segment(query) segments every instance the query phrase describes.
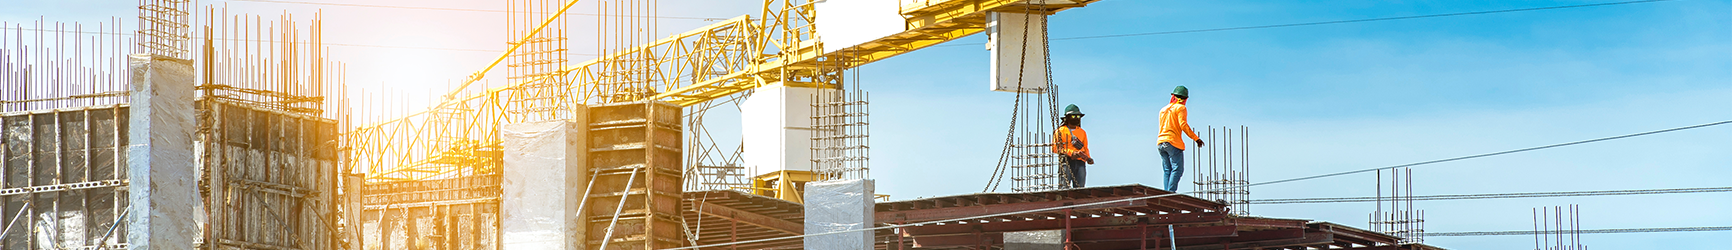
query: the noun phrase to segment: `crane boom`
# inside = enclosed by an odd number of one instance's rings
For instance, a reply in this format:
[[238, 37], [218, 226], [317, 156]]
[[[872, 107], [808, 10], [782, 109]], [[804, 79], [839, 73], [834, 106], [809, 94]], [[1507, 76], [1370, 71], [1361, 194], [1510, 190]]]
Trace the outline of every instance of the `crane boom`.
[[[843, 48], [826, 50], [814, 27], [817, 13], [813, 3], [784, 0], [766, 0], [758, 18], [745, 15], [616, 52], [565, 68], [566, 74], [533, 78], [451, 99], [431, 109], [373, 125], [361, 127], [347, 134], [352, 148], [351, 170], [365, 170], [368, 182], [419, 180], [496, 172], [499, 153], [498, 125], [548, 119], [524, 114], [529, 109], [555, 109], [573, 111], [591, 104], [656, 100], [688, 107], [764, 86], [835, 87], [841, 71], [986, 31], [989, 12], [1012, 12], [1050, 15], [1066, 9], [1081, 7], [1100, 0], [904, 0], [899, 11], [904, 20], [903, 31]], [[571, 96], [551, 96], [528, 89], [553, 83], [571, 90]], [[563, 107], [531, 107], [524, 99], [561, 98]], [[449, 96], [460, 96], [461, 88]]]

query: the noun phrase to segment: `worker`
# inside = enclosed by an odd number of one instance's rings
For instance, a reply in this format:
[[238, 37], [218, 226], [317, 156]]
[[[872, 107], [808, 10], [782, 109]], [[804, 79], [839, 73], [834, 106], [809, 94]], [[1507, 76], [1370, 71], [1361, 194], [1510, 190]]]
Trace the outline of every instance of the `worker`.
[[1185, 145], [1181, 132], [1193, 139], [1199, 148], [1205, 144], [1188, 124], [1188, 111], [1185, 103], [1188, 98], [1188, 89], [1182, 85], [1175, 88], [1167, 105], [1159, 111], [1158, 121], [1160, 126], [1157, 142], [1164, 169], [1164, 188], [1169, 191], [1177, 192], [1177, 186], [1183, 174], [1183, 152]]
[[1065, 109], [1062, 126], [1056, 129], [1051, 150], [1064, 156], [1065, 173], [1069, 175], [1072, 188], [1080, 188], [1084, 186], [1085, 180], [1085, 164], [1093, 164], [1095, 160], [1091, 157], [1088, 147], [1088, 139], [1086, 131], [1081, 128], [1081, 119], [1084, 115], [1076, 104], [1070, 104]]

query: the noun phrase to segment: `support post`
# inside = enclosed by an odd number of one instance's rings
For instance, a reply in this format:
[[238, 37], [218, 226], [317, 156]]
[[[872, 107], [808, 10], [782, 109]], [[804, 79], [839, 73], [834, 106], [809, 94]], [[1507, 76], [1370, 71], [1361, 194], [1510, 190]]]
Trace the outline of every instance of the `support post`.
[[[1064, 211], [1064, 215], [1063, 219], [1064, 223], [1064, 250], [1075, 250], [1071, 248], [1073, 244], [1071, 235], [1073, 234], [1072, 229], [1071, 220], [1072, 208], [1065, 208]], [[1068, 203], [1063, 204], [1067, 206], [1073, 205], [1074, 204]]]
[[[1177, 249], [1176, 244], [1176, 237], [1174, 231], [1174, 227], [1171, 223], [1168, 226], [1168, 241], [1170, 245], [1170, 249]], [[1225, 250], [1225, 243], [1223, 247]]]
[[131, 105], [130, 126], [128, 134], [127, 163], [130, 212], [127, 234], [129, 249], [193, 249], [193, 239], [199, 234], [193, 209], [199, 205], [193, 158], [193, 130], [196, 125], [193, 106], [194, 92], [194, 70], [190, 61], [163, 56], [139, 54], [129, 57], [129, 66], [131, 73]]

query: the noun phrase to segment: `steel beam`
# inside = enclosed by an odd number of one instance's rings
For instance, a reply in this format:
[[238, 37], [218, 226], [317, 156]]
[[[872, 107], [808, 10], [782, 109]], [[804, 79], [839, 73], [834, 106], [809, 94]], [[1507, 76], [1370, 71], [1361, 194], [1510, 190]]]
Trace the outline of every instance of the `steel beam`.
[[[1117, 200], [1123, 199], [1128, 197], [1106, 197], [1104, 198], [1091, 198], [1035, 202], [965, 206], [899, 211], [883, 211], [875, 213], [875, 221], [906, 221], [919, 222], [945, 220], [1023, 211], [1077, 204], [1084, 204]], [[1135, 208], [1148, 206], [1147, 200], [1133, 200], [1073, 208], [1077, 210], [1114, 209]]]
[[[905, 227], [901, 230], [906, 237], [938, 236], [968, 234], [977, 228], [983, 232], [1009, 232], [1062, 229], [1065, 223], [1061, 220], [1051, 219], [1049, 220], [1024, 220], [982, 223], [934, 225], [910, 227]], [[1144, 217], [1087, 217], [1085, 218], [1075, 218], [1071, 220], [1072, 227], [1078, 229], [1089, 229], [1107, 227], [1134, 226]], [[1191, 214], [1155, 217], [1149, 217], [1149, 225], [1184, 224], [1209, 223], [1221, 222], [1226, 216], [1222, 214], [1215, 213], [1211, 214]]]
[[697, 202], [695, 208], [699, 213], [741, 223], [749, 224], [791, 234], [798, 235], [804, 234], [804, 225], [802, 224], [760, 214], [748, 212], [706, 202]]

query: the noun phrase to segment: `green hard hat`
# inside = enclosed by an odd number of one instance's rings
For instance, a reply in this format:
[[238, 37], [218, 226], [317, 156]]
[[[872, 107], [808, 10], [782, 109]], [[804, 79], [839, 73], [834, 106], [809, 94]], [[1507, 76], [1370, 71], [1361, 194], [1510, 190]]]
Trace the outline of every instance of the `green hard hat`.
[[1184, 99], [1188, 98], [1188, 90], [1185, 86], [1181, 85], [1176, 87], [1173, 91], [1172, 95], [1174, 95]]
[[1064, 115], [1068, 116], [1072, 115], [1081, 116], [1085, 115], [1080, 111], [1080, 109], [1078, 106], [1074, 104], [1069, 104], [1065, 109]]

